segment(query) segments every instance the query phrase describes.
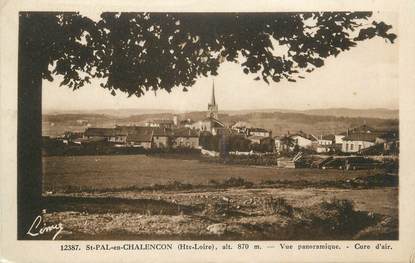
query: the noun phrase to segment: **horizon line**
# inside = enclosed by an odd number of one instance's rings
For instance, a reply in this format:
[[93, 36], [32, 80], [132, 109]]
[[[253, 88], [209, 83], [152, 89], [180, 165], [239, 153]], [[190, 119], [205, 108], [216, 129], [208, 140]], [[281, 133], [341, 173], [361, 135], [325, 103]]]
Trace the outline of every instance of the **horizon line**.
[[[113, 108], [85, 109], [56, 109], [50, 108], [52, 109], [42, 109], [42, 114], [46, 111], [55, 111], [59, 112], [72, 111], [87, 111], [91, 112], [96, 111], [106, 111], [110, 110], [115, 111], [130, 110], [161, 111], [186, 113], [187, 112], [204, 112], [209, 110], [194, 109], [184, 110], [179, 110], [168, 108]], [[230, 111], [249, 111], [256, 112], [254, 111], [273, 110], [277, 110], [298, 111], [302, 111], [325, 110], [337, 109], [356, 110], [382, 110], [399, 111], [399, 108], [378, 107], [366, 108], [339, 107], [329, 107], [325, 108], [318, 108], [302, 109], [280, 108], [262, 108], [254, 109], [250, 108], [244, 109], [224, 109], [218, 110], [223, 112]]]

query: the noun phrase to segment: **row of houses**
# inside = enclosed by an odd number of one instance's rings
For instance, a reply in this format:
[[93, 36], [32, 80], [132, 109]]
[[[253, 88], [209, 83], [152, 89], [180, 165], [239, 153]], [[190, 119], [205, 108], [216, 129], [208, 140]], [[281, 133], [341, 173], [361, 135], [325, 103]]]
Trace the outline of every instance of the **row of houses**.
[[383, 131], [374, 129], [366, 125], [363, 125], [352, 129], [349, 129], [345, 132], [338, 134], [332, 134], [317, 136], [301, 132], [294, 134], [290, 134], [282, 136], [276, 136], [274, 139], [277, 151], [292, 150], [296, 147], [313, 150], [319, 153], [341, 152], [346, 153], [363, 153], [372, 147], [381, 145], [381, 150], [385, 151], [398, 152], [399, 148], [399, 135], [397, 131]]
[[145, 149], [156, 148], [200, 148], [199, 136], [216, 135], [222, 136], [241, 135], [252, 142], [252, 144], [273, 144], [276, 152], [293, 151], [296, 149], [309, 149], [318, 153], [363, 153], [368, 152], [376, 147], [377, 151], [397, 153], [399, 150], [399, 136], [397, 131], [380, 131], [364, 125], [351, 129], [339, 134], [330, 134], [317, 136], [301, 132], [272, 137], [272, 132], [262, 128], [258, 128], [239, 123], [228, 128], [222, 127], [215, 130], [215, 135], [209, 130], [198, 127], [186, 127], [170, 128], [161, 126], [116, 126], [113, 128], [87, 128], [84, 133], [67, 133], [63, 136], [66, 141], [70, 141], [76, 144], [83, 144], [93, 142], [107, 142], [111, 143], [116, 147], [141, 147]]
[[140, 147], [145, 149], [156, 148], [199, 148], [199, 132], [193, 129], [185, 128], [174, 129], [146, 126], [117, 126], [113, 128], [87, 128], [82, 137], [74, 139], [72, 142], [77, 144], [81, 144], [100, 141], [112, 143], [116, 147]]

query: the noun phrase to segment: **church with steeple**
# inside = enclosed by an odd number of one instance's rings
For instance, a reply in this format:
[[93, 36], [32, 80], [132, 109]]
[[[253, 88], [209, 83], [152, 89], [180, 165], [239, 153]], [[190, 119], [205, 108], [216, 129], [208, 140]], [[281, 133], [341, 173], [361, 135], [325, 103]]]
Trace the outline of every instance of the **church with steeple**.
[[204, 119], [195, 123], [193, 127], [202, 131], [206, 131], [211, 133], [216, 136], [218, 129], [221, 129], [225, 127], [223, 123], [219, 120], [218, 109], [218, 105], [216, 102], [214, 81], [212, 84], [212, 92], [210, 101], [208, 105], [207, 117]]

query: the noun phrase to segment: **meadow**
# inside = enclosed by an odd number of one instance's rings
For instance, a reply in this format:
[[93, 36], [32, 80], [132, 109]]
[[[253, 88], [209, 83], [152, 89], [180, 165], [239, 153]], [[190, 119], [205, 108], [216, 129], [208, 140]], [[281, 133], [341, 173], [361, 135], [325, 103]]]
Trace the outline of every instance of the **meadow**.
[[377, 170], [357, 171], [307, 169], [280, 169], [273, 167], [261, 167], [229, 165], [192, 160], [169, 158], [141, 155], [112, 155], [110, 156], [56, 156], [43, 158], [43, 183], [45, 191], [65, 190], [65, 188], [95, 189], [124, 188], [134, 186], [139, 188], [159, 184], [169, 184], [173, 182], [196, 185], [207, 185], [211, 180], [220, 181], [232, 178], [240, 178], [256, 184], [271, 180], [286, 181], [297, 181], [318, 182], [323, 180], [330, 181], [348, 180], [357, 177], [370, 176], [376, 174]]
[[[44, 206], [46, 212], [43, 216], [46, 223], [63, 223], [66, 231], [59, 238], [75, 240], [82, 239], [137, 240], [141, 239], [240, 240], [296, 240], [359, 239], [372, 240], [385, 239], [392, 240], [398, 238], [398, 186], [376, 186], [365, 184], [365, 179], [382, 178], [382, 170], [353, 171], [309, 169], [293, 169], [229, 165], [201, 161], [196, 159], [170, 158], [141, 155], [113, 155], [109, 156], [56, 156], [43, 158]], [[225, 230], [218, 232], [216, 228], [224, 226]], [[352, 185], [353, 180], [362, 184]]]

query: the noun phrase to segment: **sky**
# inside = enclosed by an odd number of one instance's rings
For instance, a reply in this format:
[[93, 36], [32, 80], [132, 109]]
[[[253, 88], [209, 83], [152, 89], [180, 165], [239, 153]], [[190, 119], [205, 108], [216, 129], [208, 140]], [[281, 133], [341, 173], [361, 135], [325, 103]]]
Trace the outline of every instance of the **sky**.
[[255, 75], [245, 75], [238, 63], [222, 63], [219, 69], [219, 76], [199, 78], [194, 86], [190, 87], [188, 92], [183, 92], [181, 88], [175, 88], [170, 94], [164, 91], [150, 92], [139, 98], [135, 97], [129, 97], [125, 94], [118, 92], [116, 96], [112, 96], [108, 90], [99, 87], [99, 82], [94, 80], [91, 84], [74, 91], [64, 86], [59, 87], [60, 78], [56, 76], [53, 82], [43, 81], [43, 111], [86, 110], [90, 111], [102, 109], [169, 109], [177, 111], [193, 111], [206, 110], [210, 97], [213, 80], [215, 84], [216, 101], [219, 106], [219, 110], [278, 109], [303, 110], [325, 108], [350, 108], [361, 109], [378, 108], [399, 109], [398, 68], [399, 40], [396, 17], [390, 14], [383, 14], [380, 19], [395, 26], [393, 32], [398, 35], [398, 40], [393, 45], [380, 38], [359, 42], [357, 46], [335, 57], [327, 59], [324, 66], [311, 73], [304, 73], [305, 79], [299, 79], [295, 82], [282, 81], [278, 83], [270, 82], [270, 85], [262, 81], [254, 81]]

